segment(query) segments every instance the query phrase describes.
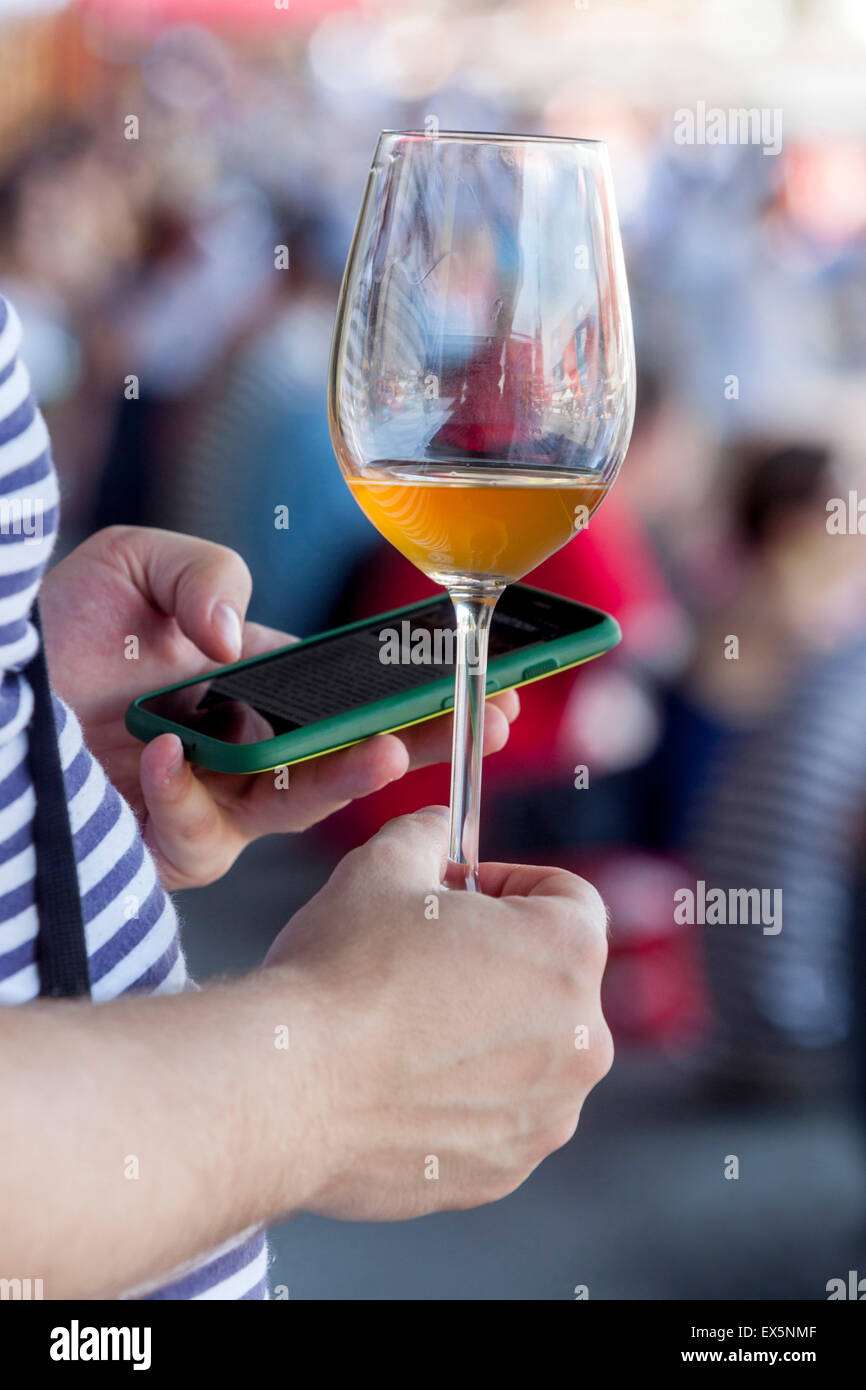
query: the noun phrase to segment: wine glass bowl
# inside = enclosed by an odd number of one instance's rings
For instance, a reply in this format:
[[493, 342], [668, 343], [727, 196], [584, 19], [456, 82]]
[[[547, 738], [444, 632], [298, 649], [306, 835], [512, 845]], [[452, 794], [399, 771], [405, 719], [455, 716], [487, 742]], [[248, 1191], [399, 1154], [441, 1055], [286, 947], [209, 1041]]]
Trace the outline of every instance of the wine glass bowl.
[[[377, 145], [341, 290], [330, 372], [329, 411], [334, 449], [351, 491], [374, 525], [417, 566], [449, 590], [457, 606], [458, 648], [455, 726], [455, 764], [461, 736], [479, 783], [484, 684], [461, 672], [460, 623], [480, 651], [497, 595], [563, 545], [590, 520], [617, 474], [629, 442], [634, 412], [634, 357], [626, 281], [606, 148], [600, 142], [455, 132], [383, 132]], [[455, 773], [467, 796], [452, 779], [453, 855], [473, 878], [471, 837], [477, 832], [477, 789], [465, 765]]]

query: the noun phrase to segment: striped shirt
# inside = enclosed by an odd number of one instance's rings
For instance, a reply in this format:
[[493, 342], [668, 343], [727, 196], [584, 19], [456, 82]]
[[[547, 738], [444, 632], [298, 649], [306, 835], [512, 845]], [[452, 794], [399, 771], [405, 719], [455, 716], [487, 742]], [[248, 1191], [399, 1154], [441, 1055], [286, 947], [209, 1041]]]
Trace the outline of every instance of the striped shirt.
[[[35, 891], [34, 794], [28, 764], [28, 733], [33, 710], [33, 693], [24, 672], [40, 640], [29, 616], [58, 531], [58, 487], [45, 424], [31, 394], [27, 371], [17, 355], [22, 331], [15, 311], [0, 295], [0, 1005], [24, 1004], [35, 999], [41, 990], [36, 955], [38, 920]], [[132, 811], [86, 747], [75, 715], [55, 694], [54, 709], [78, 872], [93, 1000], [101, 1003], [132, 991], [166, 995], [193, 987], [186, 970], [174, 907], [162, 887]], [[128, 1295], [156, 1299], [253, 1299], [266, 1297], [266, 1245], [263, 1233], [247, 1231], [210, 1253], [167, 1275], [162, 1287]]]
[[851, 1022], [851, 933], [866, 807], [866, 638], [861, 632], [848, 644], [815, 660], [782, 706], [709, 775], [694, 821], [692, 855], [708, 886], [755, 888], [781, 892], [782, 928], [778, 934], [764, 934], [760, 927], [706, 926], [703, 932], [709, 980], [716, 1004], [719, 1040], [730, 1055], [768, 1060], [796, 1049], [818, 1049], [839, 1044], [848, 1034]]

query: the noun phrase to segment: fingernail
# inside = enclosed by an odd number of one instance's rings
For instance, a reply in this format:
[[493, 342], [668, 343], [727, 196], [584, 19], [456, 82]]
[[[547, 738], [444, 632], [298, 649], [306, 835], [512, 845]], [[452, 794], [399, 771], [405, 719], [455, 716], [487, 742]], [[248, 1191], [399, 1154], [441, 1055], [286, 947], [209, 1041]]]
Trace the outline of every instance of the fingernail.
[[214, 607], [212, 618], [213, 624], [225, 645], [236, 658], [240, 656], [242, 644], [242, 629], [240, 617], [235, 609], [229, 603], [221, 602]]
[[165, 776], [171, 777], [177, 774], [182, 767], [185, 759], [183, 745], [180, 739], [173, 735], [174, 739], [175, 745], [172, 755], [165, 765]]
[[449, 807], [441, 805], [432, 805], [422, 808], [418, 814], [430, 814], [439, 816], [443, 818], [447, 818], [451, 815]]

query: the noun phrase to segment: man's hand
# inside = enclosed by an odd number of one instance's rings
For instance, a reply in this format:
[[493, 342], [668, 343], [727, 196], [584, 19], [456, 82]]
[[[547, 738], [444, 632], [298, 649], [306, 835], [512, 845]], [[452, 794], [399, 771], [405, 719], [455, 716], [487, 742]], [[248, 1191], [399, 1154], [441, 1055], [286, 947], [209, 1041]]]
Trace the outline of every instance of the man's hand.
[[[290, 789], [278, 789], [269, 775], [231, 776], [194, 768], [184, 760], [180, 738], [167, 732], [144, 747], [126, 731], [123, 717], [128, 704], [139, 694], [204, 673], [214, 667], [281, 647], [293, 639], [286, 634], [243, 620], [252, 590], [248, 568], [233, 550], [164, 530], [116, 526], [96, 533], [50, 571], [44, 581], [39, 597], [52, 682], [81, 720], [86, 741], [116, 787], [135, 809], [167, 890], [209, 883], [225, 873], [245, 846], [263, 834], [303, 830], [358, 797], [366, 796], [415, 768], [448, 759], [452, 721], [439, 718], [398, 734], [382, 735], [292, 769]], [[515, 691], [488, 701], [484, 751], [501, 749], [520, 706]]]
[[[105, 1298], [163, 1281], [169, 1271], [243, 1230], [304, 1209], [350, 1219], [390, 1220], [486, 1203], [510, 1193], [545, 1156], [570, 1139], [586, 1095], [611, 1066], [612, 1046], [598, 998], [606, 951], [604, 907], [591, 885], [558, 869], [482, 864], [483, 893], [442, 893], [439, 883], [448, 834], [444, 818], [430, 811], [396, 820], [340, 864], [326, 886], [281, 932], [262, 970], [174, 996], [130, 996], [95, 1006], [88, 1000], [38, 1002], [0, 1010], [0, 1241], [7, 1270], [40, 1271], [47, 1298]], [[123, 1155], [140, 1158], [141, 1181], [125, 1182]]]
[[316, 1150], [314, 1187], [302, 1204], [308, 1209], [346, 1220], [393, 1220], [487, 1203], [511, 1193], [546, 1156], [572, 1138], [585, 1097], [612, 1065], [612, 1041], [601, 1011], [600, 988], [607, 951], [605, 908], [592, 885], [561, 869], [490, 864], [480, 866], [483, 893], [446, 892], [439, 887], [447, 842], [447, 820], [439, 807], [392, 821], [362, 847], [345, 857], [322, 890], [294, 916], [273, 944], [266, 963], [286, 979], [286, 999], [303, 999], [309, 1011], [292, 1030], [293, 1075], [316, 1074], [314, 1116], [304, 1129]]

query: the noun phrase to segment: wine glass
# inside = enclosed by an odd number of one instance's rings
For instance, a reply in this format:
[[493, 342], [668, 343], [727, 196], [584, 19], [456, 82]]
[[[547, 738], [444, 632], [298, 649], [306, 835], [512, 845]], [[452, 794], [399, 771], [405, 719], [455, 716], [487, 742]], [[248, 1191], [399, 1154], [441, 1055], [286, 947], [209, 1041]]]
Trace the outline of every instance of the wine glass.
[[357, 502], [384, 537], [450, 594], [457, 619], [449, 859], [444, 886], [477, 890], [479, 812], [488, 633], [495, 604], [506, 585], [523, 577], [583, 528], [606, 494], [625, 456], [633, 422], [635, 366], [629, 303], [607, 151], [602, 142], [505, 134], [383, 132], [379, 138], [345, 272], [335, 328], [329, 383], [330, 431], [340, 467]]

